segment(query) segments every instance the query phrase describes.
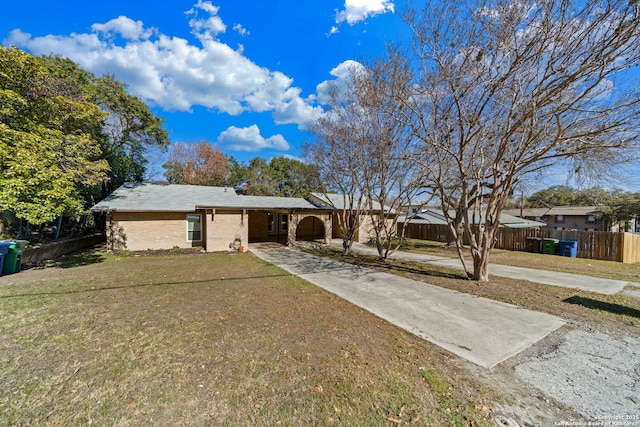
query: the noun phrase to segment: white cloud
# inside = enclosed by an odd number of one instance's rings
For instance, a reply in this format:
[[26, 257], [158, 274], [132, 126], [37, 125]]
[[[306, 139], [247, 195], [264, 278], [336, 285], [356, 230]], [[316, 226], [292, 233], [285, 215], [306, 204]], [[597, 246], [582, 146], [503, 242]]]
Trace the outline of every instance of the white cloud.
[[350, 74], [355, 70], [363, 69], [363, 66], [358, 61], [348, 60], [341, 63], [332, 70], [329, 73], [336, 78], [332, 80], [327, 80], [317, 85], [316, 90], [319, 103], [326, 105], [330, 100], [330, 92], [332, 88], [336, 88], [338, 90], [344, 89], [349, 84], [350, 78]]
[[112, 73], [120, 80], [128, 84], [131, 91], [146, 100], [167, 110], [190, 111], [193, 106], [197, 105], [234, 115], [246, 112], [271, 112], [278, 123], [295, 123], [302, 129], [307, 128], [320, 109], [313, 105], [314, 98], [301, 98], [301, 89], [293, 86], [293, 80], [285, 75], [259, 66], [243, 55], [243, 48], [235, 49], [217, 39], [217, 35], [226, 30], [225, 24], [218, 15], [219, 8], [208, 1], [199, 0], [186, 14], [192, 31], [200, 41], [197, 45], [183, 38], [163, 34], [157, 29], [147, 29], [142, 22], [120, 17], [103, 24], [93, 24], [91, 33], [72, 33], [68, 35], [50, 35], [35, 37], [18, 29], [11, 32], [4, 43], [13, 44], [37, 54], [58, 54], [71, 59], [87, 70], [97, 75]]
[[336, 18], [336, 23], [339, 24], [346, 21], [349, 25], [353, 25], [368, 18], [376, 15], [390, 12], [394, 13], [394, 4], [392, 0], [345, 0], [345, 9], [337, 13]]
[[247, 36], [250, 35], [250, 32], [240, 24], [237, 23], [233, 25], [233, 30], [237, 32], [239, 34], [243, 36]]
[[[215, 6], [209, 1], [204, 1], [200, 0], [193, 8], [186, 12], [186, 16], [193, 16], [189, 23], [193, 30], [192, 32], [199, 38], [202, 37], [208, 38], [212, 36], [226, 31], [226, 26], [218, 15], [219, 6]], [[210, 16], [203, 19], [199, 17], [201, 11]]]
[[283, 136], [279, 134], [266, 138], [262, 136], [259, 128], [256, 124], [249, 127], [241, 128], [231, 126], [220, 134], [218, 138], [218, 144], [223, 146], [228, 149], [236, 151], [248, 151], [253, 152], [268, 149], [273, 149], [281, 151], [286, 151], [290, 149], [290, 145]]
[[142, 21], [134, 21], [127, 17], [122, 16], [111, 20], [104, 24], [93, 24], [91, 28], [94, 32], [103, 34], [107, 36], [114, 34], [118, 34], [124, 38], [132, 40], [148, 39], [152, 34], [154, 30], [145, 30]]

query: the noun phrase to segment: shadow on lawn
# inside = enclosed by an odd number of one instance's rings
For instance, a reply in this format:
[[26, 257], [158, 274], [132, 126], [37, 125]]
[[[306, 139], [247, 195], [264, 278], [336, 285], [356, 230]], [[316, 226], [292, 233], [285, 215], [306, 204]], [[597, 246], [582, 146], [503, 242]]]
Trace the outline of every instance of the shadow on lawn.
[[289, 277], [293, 275], [287, 272], [286, 274], [282, 274], [255, 276], [248, 276], [230, 277], [218, 278], [207, 280], [171, 282], [133, 284], [118, 286], [105, 286], [93, 288], [86, 288], [66, 290], [61, 290], [57, 292], [40, 292], [4, 295], [0, 295], [0, 299], [6, 299], [24, 297], [53, 296], [71, 294], [90, 293], [114, 290], [119, 290], [161, 286], [203, 284], [228, 281], [233, 280], [262, 279], [277, 277]]
[[96, 251], [86, 250], [88, 251], [83, 251], [71, 253], [63, 256], [53, 261], [54, 267], [65, 268], [70, 268], [89, 265], [104, 262], [105, 258], [105, 255]]
[[383, 270], [395, 271], [400, 272], [425, 276], [438, 277], [454, 279], [467, 279], [465, 275], [448, 269], [425, 265], [424, 268], [416, 267], [415, 264], [410, 263], [404, 264], [406, 263], [390, 260], [384, 262], [374, 261], [370, 262], [372, 268], [378, 267]]
[[23, 265], [23, 269], [40, 269], [52, 267], [61, 268], [71, 268], [101, 263], [105, 261], [105, 255], [99, 251], [99, 246], [93, 248], [82, 250], [59, 256], [59, 257], [52, 260], [41, 261], [33, 264]]
[[435, 277], [468, 280], [465, 274], [456, 270], [447, 269], [427, 264], [418, 264], [389, 258], [385, 261], [379, 261], [375, 256], [351, 253], [345, 256], [336, 251], [326, 250], [309, 250], [308, 253], [328, 257], [336, 260], [352, 264], [364, 268], [375, 269], [381, 271], [395, 272]]
[[629, 316], [631, 317], [640, 318], [640, 310], [617, 304], [604, 302], [588, 298], [576, 296], [573, 296], [562, 301], [570, 304], [579, 305], [587, 308], [605, 311], [616, 314]]

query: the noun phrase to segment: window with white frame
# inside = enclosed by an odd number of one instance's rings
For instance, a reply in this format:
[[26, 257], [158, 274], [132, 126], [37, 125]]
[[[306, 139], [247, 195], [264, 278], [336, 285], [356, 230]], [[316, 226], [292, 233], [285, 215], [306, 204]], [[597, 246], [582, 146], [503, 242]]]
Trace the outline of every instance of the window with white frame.
[[587, 218], [587, 223], [590, 224], [595, 224], [596, 220], [594, 215], [589, 215]]
[[288, 231], [288, 214], [280, 214], [280, 217], [281, 231]]
[[199, 215], [187, 215], [187, 241], [196, 242], [202, 240], [202, 217]]
[[559, 223], [564, 223], [564, 216], [562, 215], [557, 215], [556, 218], [556, 222]]

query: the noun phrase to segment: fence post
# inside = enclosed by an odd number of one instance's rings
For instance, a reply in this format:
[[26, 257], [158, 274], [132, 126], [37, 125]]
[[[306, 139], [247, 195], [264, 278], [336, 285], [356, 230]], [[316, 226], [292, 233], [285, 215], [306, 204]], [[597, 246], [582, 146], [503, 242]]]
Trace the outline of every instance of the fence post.
[[640, 235], [625, 232], [621, 234], [621, 248], [620, 252], [619, 261], [623, 263], [636, 263], [640, 262]]

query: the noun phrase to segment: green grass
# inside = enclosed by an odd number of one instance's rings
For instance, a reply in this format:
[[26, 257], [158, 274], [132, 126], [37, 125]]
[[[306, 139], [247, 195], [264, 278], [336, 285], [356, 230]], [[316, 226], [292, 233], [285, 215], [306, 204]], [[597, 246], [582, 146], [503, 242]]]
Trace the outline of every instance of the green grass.
[[94, 253], [63, 259], [53, 267], [29, 270], [0, 279], [0, 425], [163, 425], [286, 426], [327, 425], [356, 426], [424, 425], [429, 426], [492, 425], [482, 409], [501, 399], [469, 378], [446, 352], [310, 284], [248, 254], [168, 254], [160, 256], [115, 256]]

